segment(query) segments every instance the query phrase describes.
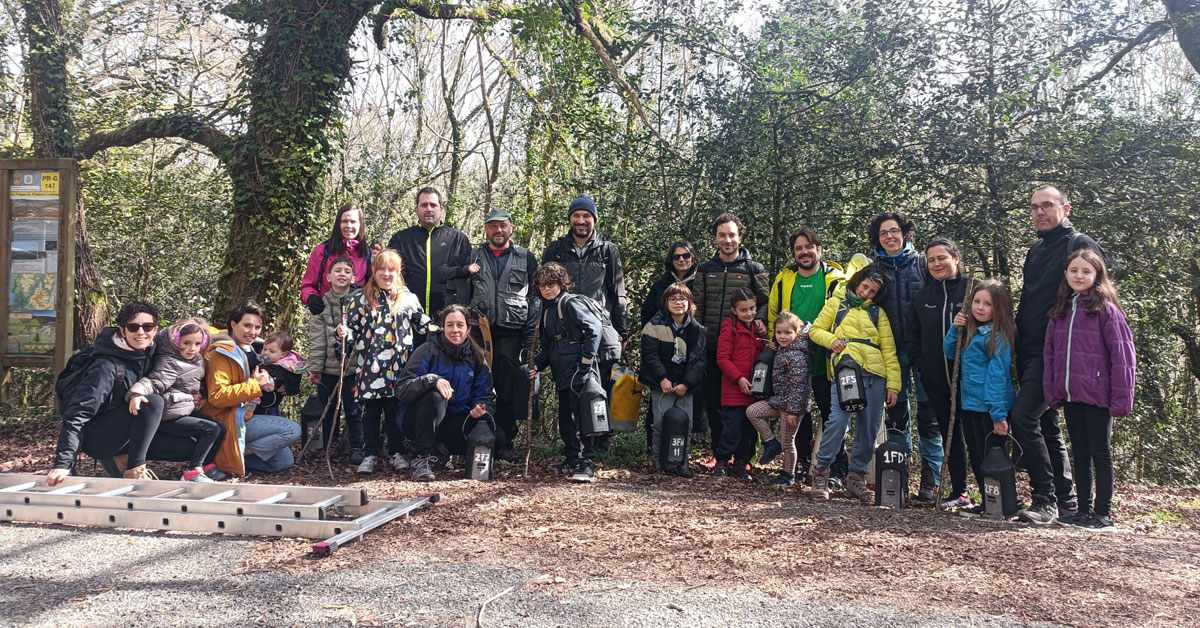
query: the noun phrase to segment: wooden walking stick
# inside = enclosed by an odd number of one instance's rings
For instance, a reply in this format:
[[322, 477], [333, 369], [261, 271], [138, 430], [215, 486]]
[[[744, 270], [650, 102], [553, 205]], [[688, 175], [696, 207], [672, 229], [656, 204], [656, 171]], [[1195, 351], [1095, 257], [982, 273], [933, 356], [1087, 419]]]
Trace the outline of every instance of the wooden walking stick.
[[[957, 415], [958, 399], [958, 385], [960, 377], [961, 363], [961, 357], [965, 342], [965, 327], [957, 333], [951, 384], [950, 401], [950, 414], [946, 439], [944, 445], [944, 454], [940, 477], [939, 486], [945, 486], [948, 471], [949, 461]], [[967, 265], [964, 289], [964, 299], [961, 311], [970, 317], [969, 308], [973, 290], [973, 273], [970, 265]], [[934, 501], [934, 508], [935, 512], [940, 509], [941, 496], [939, 488], [939, 492]]]
[[[529, 468], [531, 456], [532, 438], [532, 433], [534, 425], [534, 412], [536, 397], [536, 379], [530, 379], [530, 389], [528, 397], [527, 427], [526, 434], [526, 449], [524, 471], [524, 478], [528, 477]], [[531, 373], [534, 368], [534, 363], [538, 346], [540, 331], [540, 320], [535, 327], [535, 331], [531, 345], [528, 361], [528, 369]]]
[[[345, 377], [345, 364], [347, 356], [346, 345], [346, 338], [344, 334], [340, 340], [341, 357], [339, 368], [339, 380], [334, 392], [336, 401], [330, 433], [325, 435], [325, 460], [327, 464], [327, 468], [331, 481], [335, 481], [330, 458], [333, 435], [336, 431], [341, 418], [342, 393]], [[344, 296], [339, 299], [342, 307], [342, 325], [346, 325], [348, 320], [348, 314], [346, 310], [346, 297]]]

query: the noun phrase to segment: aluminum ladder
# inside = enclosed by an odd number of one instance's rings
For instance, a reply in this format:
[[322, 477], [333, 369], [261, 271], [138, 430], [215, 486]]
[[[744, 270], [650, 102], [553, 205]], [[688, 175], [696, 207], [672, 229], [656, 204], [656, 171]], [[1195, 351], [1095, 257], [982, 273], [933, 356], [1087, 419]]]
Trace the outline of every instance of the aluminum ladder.
[[409, 501], [369, 501], [363, 489], [229, 483], [197, 483], [177, 481], [121, 479], [71, 476], [55, 487], [47, 487], [44, 475], [0, 473], [0, 521], [215, 533], [236, 535], [283, 536], [322, 540], [312, 543], [313, 554], [325, 555], [383, 525], [440, 500], [439, 494], [428, 494]]

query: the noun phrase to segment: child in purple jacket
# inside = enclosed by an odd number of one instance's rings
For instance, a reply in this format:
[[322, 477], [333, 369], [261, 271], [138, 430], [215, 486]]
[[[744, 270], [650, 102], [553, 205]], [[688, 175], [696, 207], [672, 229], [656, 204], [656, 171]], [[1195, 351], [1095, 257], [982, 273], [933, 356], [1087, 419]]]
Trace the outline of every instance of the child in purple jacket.
[[[1073, 452], [1079, 507], [1077, 514], [1058, 522], [1098, 531], [1115, 531], [1111, 515], [1114, 474], [1111, 447], [1113, 418], [1130, 414], [1133, 405], [1136, 359], [1132, 336], [1102, 258], [1090, 249], [1080, 249], [1069, 256], [1064, 278], [1059, 288], [1057, 302], [1050, 311], [1043, 355], [1045, 370], [1043, 386], [1046, 403], [1053, 408], [1063, 407]], [[1096, 493], [1094, 507], [1091, 502], [1093, 464], [1096, 477]]]

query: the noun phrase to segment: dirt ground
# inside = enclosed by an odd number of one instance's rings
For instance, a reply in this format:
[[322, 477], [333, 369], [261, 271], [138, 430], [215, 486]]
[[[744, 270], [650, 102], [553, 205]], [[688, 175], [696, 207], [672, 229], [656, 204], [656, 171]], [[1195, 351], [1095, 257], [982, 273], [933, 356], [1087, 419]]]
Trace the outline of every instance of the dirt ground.
[[[536, 459], [526, 480], [520, 466], [503, 468], [497, 481], [482, 483], [439, 476], [437, 483], [417, 484], [386, 470], [364, 480], [343, 463], [334, 465], [335, 480], [330, 481], [323, 458], [276, 475], [251, 478], [266, 483], [363, 487], [372, 498], [399, 499], [433, 491], [442, 495], [440, 504], [371, 534], [325, 558], [313, 558], [307, 542], [295, 539], [263, 539], [242, 566], [244, 573], [284, 571], [293, 576], [327, 574], [371, 561], [403, 562], [412, 547], [445, 562], [485, 560], [573, 581], [586, 578], [654, 584], [679, 590], [754, 589], [779, 600], [798, 596], [914, 611], [987, 613], [1027, 623], [1040, 621], [1079, 626], [1192, 626], [1200, 612], [1200, 489], [1119, 486], [1114, 504], [1119, 533], [1097, 534], [1072, 529], [966, 519], [924, 507], [898, 511], [862, 506], [838, 496], [826, 503], [811, 500], [806, 489], [777, 490], [766, 486], [770, 473], [756, 474], [756, 480], [715, 479], [701, 472], [689, 480], [655, 474], [643, 462], [603, 468], [595, 485], [571, 485], [553, 471], [554, 459]], [[58, 424], [49, 420], [21, 422], [0, 432], [0, 472], [41, 472], [51, 463]], [[162, 464], [162, 477], [178, 476], [178, 469]], [[80, 471], [91, 473], [90, 461]]]

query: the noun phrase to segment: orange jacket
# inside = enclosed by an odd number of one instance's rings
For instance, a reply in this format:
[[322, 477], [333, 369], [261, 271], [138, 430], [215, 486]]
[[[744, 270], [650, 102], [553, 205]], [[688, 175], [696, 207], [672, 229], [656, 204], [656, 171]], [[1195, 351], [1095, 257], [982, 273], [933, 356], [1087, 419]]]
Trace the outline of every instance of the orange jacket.
[[261, 396], [262, 392], [257, 382], [250, 375], [248, 358], [245, 353], [227, 333], [213, 328], [211, 342], [204, 354], [206, 369], [205, 377], [207, 396], [201, 413], [224, 426], [227, 432], [215, 457], [215, 465], [224, 472], [239, 475], [245, 475], [243, 454], [245, 445], [245, 424], [254, 414], [249, 402]]

